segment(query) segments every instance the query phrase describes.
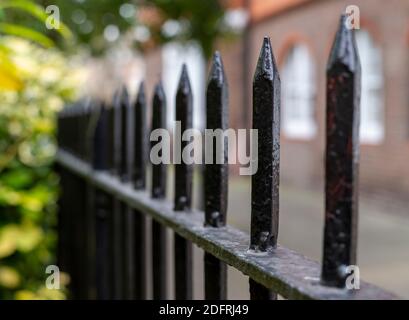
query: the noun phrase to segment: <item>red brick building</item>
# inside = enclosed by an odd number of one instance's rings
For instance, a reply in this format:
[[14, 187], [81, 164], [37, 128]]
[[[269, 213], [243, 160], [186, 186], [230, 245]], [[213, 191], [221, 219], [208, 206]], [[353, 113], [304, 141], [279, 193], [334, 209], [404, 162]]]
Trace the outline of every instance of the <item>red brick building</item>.
[[[242, 37], [233, 43], [220, 42], [218, 46], [222, 54], [229, 83], [230, 99], [230, 126], [234, 128], [249, 128], [251, 124], [251, 83], [263, 36], [270, 36], [282, 81], [282, 115], [281, 154], [282, 182], [302, 187], [322, 188], [323, 181], [325, 136], [325, 76], [326, 64], [339, 20], [339, 16], [351, 4], [358, 6], [360, 13], [360, 29], [356, 33], [362, 68], [361, 135], [361, 155], [360, 178], [363, 191], [379, 195], [396, 196], [402, 198], [409, 196], [409, 90], [409, 0], [356, 0], [352, 2], [343, 0], [231, 0], [231, 7], [245, 7], [250, 16], [248, 26]], [[147, 70], [162, 70], [166, 79], [166, 49], [157, 50], [147, 57]], [[203, 119], [200, 106], [204, 98], [204, 91], [196, 92], [197, 109], [196, 124], [201, 124]], [[192, 72], [197, 79], [205, 78], [206, 68], [200, 65], [200, 61], [196, 60], [191, 63], [196, 69]], [[152, 88], [156, 77], [148, 80], [148, 88]], [[174, 64], [170, 74], [174, 73], [179, 64]], [[195, 87], [204, 87], [205, 79]]]

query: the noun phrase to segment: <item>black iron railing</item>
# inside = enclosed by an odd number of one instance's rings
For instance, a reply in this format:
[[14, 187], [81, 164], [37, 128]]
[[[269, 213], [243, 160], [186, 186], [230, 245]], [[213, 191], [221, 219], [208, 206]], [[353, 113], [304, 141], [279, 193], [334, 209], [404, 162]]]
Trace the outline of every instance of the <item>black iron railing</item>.
[[[58, 143], [57, 167], [60, 174], [62, 190], [59, 206], [60, 267], [71, 275], [71, 289], [74, 298], [125, 299], [147, 299], [147, 285], [153, 287], [153, 299], [167, 299], [167, 229], [174, 230], [175, 294], [176, 299], [192, 299], [192, 243], [205, 250], [205, 299], [225, 299], [227, 285], [226, 264], [230, 265], [250, 277], [250, 298], [255, 299], [275, 299], [278, 293], [287, 299], [391, 299], [393, 295], [379, 288], [361, 281], [359, 290], [348, 290], [345, 286], [349, 265], [356, 264], [357, 196], [358, 183], [360, 66], [352, 31], [346, 28], [343, 16], [331, 53], [327, 70], [326, 180], [325, 197], [326, 201], [323, 264], [319, 264], [291, 250], [277, 245], [279, 208], [280, 114], [280, 80], [269, 39], [264, 39], [253, 82], [253, 129], [258, 129], [258, 170], [252, 177], [251, 234], [246, 234], [226, 224], [228, 174], [227, 147], [223, 152], [224, 164], [205, 164], [204, 179], [205, 193], [203, 213], [192, 208], [192, 166], [184, 163], [175, 165], [174, 192], [173, 204], [166, 199], [166, 182], [167, 168], [165, 164], [151, 165], [151, 191], [146, 190], [147, 155], [149, 150], [144, 87], [140, 87], [135, 103], [131, 105], [125, 89], [115, 95], [112, 106], [80, 103], [65, 109], [58, 117]], [[228, 89], [220, 55], [215, 53], [207, 87], [207, 129], [228, 128]], [[187, 69], [184, 65], [176, 95], [176, 120], [180, 121], [182, 131], [192, 127], [192, 96]], [[153, 92], [151, 130], [166, 127], [166, 97], [159, 82]], [[146, 216], [152, 217], [151, 247], [147, 246]], [[152, 251], [152, 281], [147, 280], [147, 251]], [[188, 143], [182, 140], [182, 149]]]

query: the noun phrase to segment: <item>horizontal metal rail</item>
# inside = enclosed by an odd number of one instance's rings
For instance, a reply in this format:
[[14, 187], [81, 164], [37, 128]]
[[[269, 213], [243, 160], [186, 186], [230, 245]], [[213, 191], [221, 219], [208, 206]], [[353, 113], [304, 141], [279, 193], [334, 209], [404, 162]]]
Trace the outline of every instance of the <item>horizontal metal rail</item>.
[[116, 197], [131, 207], [150, 216], [161, 224], [170, 228], [182, 237], [191, 241], [204, 250], [224, 262], [230, 265], [261, 284], [288, 299], [338, 299], [353, 300], [376, 299], [398, 299], [395, 295], [376, 286], [360, 281], [360, 289], [356, 290], [341, 289], [324, 286], [319, 283], [321, 268], [318, 263], [300, 254], [279, 245], [273, 251], [261, 253], [254, 253], [248, 250], [249, 246], [249, 235], [235, 228], [228, 226], [217, 228], [204, 226], [204, 213], [199, 211], [181, 212], [175, 212], [172, 207], [172, 203], [165, 200], [152, 199], [147, 192], [134, 190], [130, 184], [123, 183], [116, 177], [106, 172], [94, 170], [89, 164], [65, 151], [59, 150], [57, 156], [57, 163], [86, 180], [93, 185]]

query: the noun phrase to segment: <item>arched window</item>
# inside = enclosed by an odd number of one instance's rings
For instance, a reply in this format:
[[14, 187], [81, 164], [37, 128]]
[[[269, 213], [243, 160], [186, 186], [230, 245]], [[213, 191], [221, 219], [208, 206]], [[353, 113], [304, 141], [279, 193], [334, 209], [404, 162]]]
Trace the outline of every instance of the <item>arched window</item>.
[[377, 144], [382, 142], [384, 137], [384, 112], [383, 89], [384, 82], [383, 78], [381, 50], [376, 45], [368, 32], [362, 29], [356, 31], [356, 39], [361, 65], [361, 114], [360, 137], [362, 143]]
[[290, 50], [285, 61], [282, 74], [282, 98], [283, 104], [282, 108], [283, 120], [283, 131], [285, 135], [291, 138], [304, 139], [311, 139], [316, 133], [316, 125], [314, 117], [314, 107], [316, 88], [314, 65], [307, 47], [301, 44], [296, 44]]

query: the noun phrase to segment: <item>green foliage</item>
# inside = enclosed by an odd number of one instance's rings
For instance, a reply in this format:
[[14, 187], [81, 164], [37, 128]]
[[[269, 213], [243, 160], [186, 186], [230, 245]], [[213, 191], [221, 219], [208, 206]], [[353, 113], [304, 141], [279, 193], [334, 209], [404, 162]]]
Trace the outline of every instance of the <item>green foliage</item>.
[[63, 291], [45, 289], [45, 269], [47, 265], [55, 263], [55, 253], [56, 235], [54, 229], [56, 222], [56, 201], [58, 189], [58, 178], [52, 169], [52, 163], [56, 148], [54, 139], [55, 129], [55, 113], [62, 108], [63, 104], [74, 99], [81, 74], [55, 49], [44, 49], [25, 40], [12, 37], [2, 37], [0, 44], [9, 51], [13, 62], [20, 70], [20, 77], [25, 86], [19, 91], [0, 91], [1, 108], [0, 117], [0, 299], [41, 299], [64, 298]]
[[121, 16], [121, 8], [125, 3], [136, 11], [136, 7], [132, 5], [132, 1], [120, 0], [85, 0], [81, 1], [73, 0], [36, 0], [45, 7], [51, 5], [55, 5], [59, 8], [62, 20], [74, 34], [77, 43], [85, 45], [90, 50], [93, 55], [100, 55], [113, 44], [104, 38], [104, 31], [109, 26], [116, 28], [122, 35], [135, 24], [135, 14], [131, 16]]
[[[158, 19], [144, 22], [149, 27], [151, 35], [155, 42], [163, 43], [175, 40], [182, 41], [187, 41], [194, 40], [198, 42], [202, 49], [205, 57], [209, 58], [212, 54], [215, 41], [219, 38], [232, 34], [223, 21], [225, 13], [225, 9], [221, 4], [221, 0], [197, 0], [193, 1], [187, 0], [148, 0], [144, 2], [146, 6], [156, 9], [159, 15]], [[163, 27], [167, 21], [172, 21], [179, 24], [179, 28], [178, 32], [166, 32]]]
[[[224, 21], [226, 10], [221, 0], [36, 0], [36, 5], [28, 0], [0, 0], [0, 23], [10, 23], [18, 21], [20, 27], [25, 27], [32, 30], [26, 34], [32, 38], [32, 33], [36, 32], [53, 40], [62, 47], [66, 48], [67, 43], [66, 39], [71, 37], [70, 29], [77, 43], [89, 49], [93, 55], [103, 54], [108, 48], [115, 44], [115, 40], [108, 40], [105, 35], [109, 28], [119, 35], [118, 39], [126, 37], [137, 47], [141, 49], [147, 49], [153, 46], [171, 41], [197, 41], [201, 47], [206, 57], [211, 57], [215, 41], [219, 38], [235, 34]], [[62, 23], [62, 28], [58, 30], [49, 30], [44, 26], [47, 15], [43, 9], [50, 5], [58, 6]], [[166, 27], [167, 21], [179, 25], [177, 33], [167, 32]], [[137, 36], [139, 26], [139, 32], [143, 27], [147, 36], [142, 39]], [[6, 15], [3, 11], [11, 8], [15, 10], [8, 10]]]
[[[36, 0], [41, 6], [56, 5], [60, 9], [61, 19], [75, 35], [77, 43], [85, 45], [95, 55], [100, 55], [116, 42], [110, 41], [103, 35], [109, 26], [123, 38], [126, 37], [131, 40], [136, 47], [142, 49], [175, 40], [180, 41], [197, 41], [202, 48], [206, 58], [211, 56], [214, 44], [217, 38], [234, 34], [224, 22], [225, 9], [221, 4], [222, 0]], [[181, 26], [179, 32], [170, 34], [163, 28], [168, 21], [177, 22]], [[138, 27], [144, 27], [148, 34], [147, 38], [141, 39], [134, 35], [138, 33]], [[35, 26], [37, 30], [44, 31], [44, 26], [40, 24], [34, 24], [30, 20], [30, 25]], [[154, 11], [153, 16], [144, 14], [148, 11]], [[14, 21], [16, 17], [11, 17]]]
[[[48, 17], [44, 10], [44, 8], [29, 0], [0, 0], [0, 34], [12, 35], [27, 39], [37, 43], [45, 47], [51, 47], [55, 44], [49, 37], [31, 27], [24, 25], [23, 20], [28, 16], [33, 17], [36, 23], [45, 26], [45, 23]], [[19, 71], [16, 65], [14, 65], [10, 57], [10, 53], [5, 46], [0, 46], [0, 90], [18, 90], [22, 89], [23, 85], [22, 81], [19, 75]], [[58, 32], [66, 39], [70, 38], [71, 34], [67, 27], [62, 23]], [[15, 18], [20, 16], [21, 12], [23, 15], [23, 19], [16, 19]], [[14, 18], [18, 23], [14, 23]]]
[[[206, 57], [210, 57], [215, 40], [229, 32], [223, 23], [224, 9], [218, 0], [149, 0], [143, 1], [115, 0], [0, 0], [0, 221], [0, 299], [64, 299], [64, 291], [45, 289], [45, 269], [47, 265], [55, 263], [56, 225], [56, 201], [58, 193], [58, 178], [51, 168], [55, 150], [55, 115], [66, 102], [74, 100], [82, 76], [53, 45], [66, 48], [67, 40], [72, 38], [89, 49], [96, 56], [116, 43], [116, 39], [106, 39], [107, 28], [118, 31], [121, 38], [130, 38], [132, 43], [142, 49], [170, 41], [198, 41]], [[62, 19], [61, 30], [49, 30], [44, 26], [48, 16], [43, 9], [49, 5], [58, 5]], [[178, 32], [168, 33], [164, 27], [168, 23], [179, 26]], [[147, 30], [145, 39], [134, 35], [138, 30]], [[146, 15], [146, 11], [151, 11], [153, 16]]]

